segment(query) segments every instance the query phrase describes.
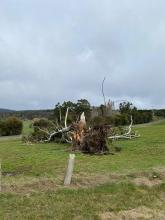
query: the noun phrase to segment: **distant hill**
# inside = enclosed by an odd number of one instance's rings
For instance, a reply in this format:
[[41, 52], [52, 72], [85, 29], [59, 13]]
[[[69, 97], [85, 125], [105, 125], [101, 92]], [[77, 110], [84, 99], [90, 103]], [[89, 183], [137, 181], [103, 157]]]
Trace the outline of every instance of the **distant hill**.
[[48, 118], [53, 117], [53, 111], [52, 109], [42, 110], [27, 110], [17, 111], [8, 109], [0, 108], [0, 118], [4, 118], [12, 116], [18, 117], [24, 119], [30, 119], [30, 120], [34, 118]]
[[0, 111], [1, 113], [14, 112], [14, 110], [7, 109], [1, 108], [0, 107]]

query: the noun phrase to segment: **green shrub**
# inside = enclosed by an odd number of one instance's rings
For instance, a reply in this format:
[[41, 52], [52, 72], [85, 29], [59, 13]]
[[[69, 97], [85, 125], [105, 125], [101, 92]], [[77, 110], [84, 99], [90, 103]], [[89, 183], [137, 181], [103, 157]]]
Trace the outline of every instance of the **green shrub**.
[[49, 120], [45, 118], [37, 119], [39, 118], [33, 120], [33, 122], [34, 132], [38, 132], [39, 130], [39, 128], [44, 129], [48, 129], [48, 130], [52, 128], [54, 129], [54, 125], [53, 125], [52, 121]]
[[22, 121], [19, 119], [15, 117], [10, 117], [6, 119], [1, 121], [0, 124], [0, 135], [3, 136], [18, 135], [20, 135], [22, 133], [23, 125]]

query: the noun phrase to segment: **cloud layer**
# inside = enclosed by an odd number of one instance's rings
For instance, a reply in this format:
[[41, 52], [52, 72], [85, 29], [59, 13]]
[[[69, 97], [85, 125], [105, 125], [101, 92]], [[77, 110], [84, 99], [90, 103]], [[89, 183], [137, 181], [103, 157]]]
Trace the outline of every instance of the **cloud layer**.
[[105, 87], [105, 91], [107, 99], [120, 100], [122, 99], [131, 101], [140, 108], [161, 107], [165, 107], [164, 99], [165, 89], [165, 16], [164, 12], [165, 8], [165, 0], [115, 0], [104, 0], [100, 1], [96, 0], [72, 0], [68, 1], [44, 0], [30, 0], [26, 1], [18, 0], [0, 0], [0, 89], [0, 107], [5, 107], [15, 109], [28, 109], [51, 108], [58, 102], [66, 100], [76, 100], [80, 98], [86, 98], [93, 104], [101, 104], [102, 100], [100, 87], [103, 77], [107, 76]]

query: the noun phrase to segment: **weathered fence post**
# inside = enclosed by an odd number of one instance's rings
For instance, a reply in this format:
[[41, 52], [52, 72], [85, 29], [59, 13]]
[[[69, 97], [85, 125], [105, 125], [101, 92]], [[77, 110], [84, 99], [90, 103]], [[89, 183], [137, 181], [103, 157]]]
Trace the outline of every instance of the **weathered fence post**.
[[72, 177], [74, 165], [75, 158], [75, 154], [71, 154], [69, 155], [68, 166], [66, 172], [65, 178], [64, 181], [64, 185], [70, 185]]

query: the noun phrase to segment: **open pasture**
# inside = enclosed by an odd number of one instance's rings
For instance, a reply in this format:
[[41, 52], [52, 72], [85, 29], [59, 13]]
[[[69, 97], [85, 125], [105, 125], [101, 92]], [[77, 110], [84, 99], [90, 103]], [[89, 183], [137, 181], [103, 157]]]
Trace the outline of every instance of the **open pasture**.
[[0, 218], [3, 219], [121, 219], [125, 217], [125, 219], [165, 219], [165, 122], [146, 126], [135, 127], [141, 135], [139, 139], [119, 141], [114, 142], [114, 146], [118, 146], [123, 149], [119, 152], [115, 152], [115, 155], [92, 156], [76, 153], [76, 158], [74, 172], [71, 186], [67, 187], [63, 187], [63, 183], [69, 152], [69, 145], [55, 144], [42, 144], [24, 145], [21, 140], [5, 139], [0, 141], [0, 156], [2, 163], [2, 192], [0, 195]]

